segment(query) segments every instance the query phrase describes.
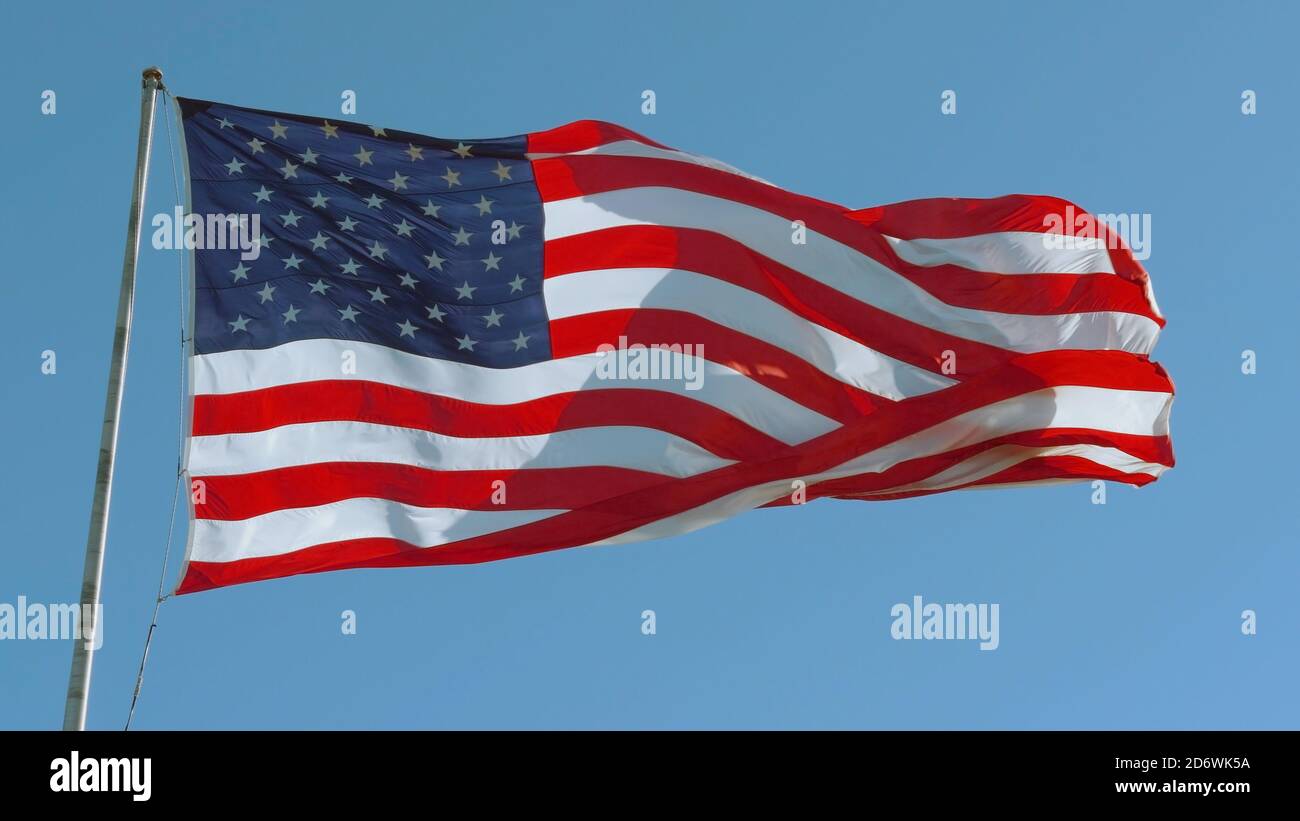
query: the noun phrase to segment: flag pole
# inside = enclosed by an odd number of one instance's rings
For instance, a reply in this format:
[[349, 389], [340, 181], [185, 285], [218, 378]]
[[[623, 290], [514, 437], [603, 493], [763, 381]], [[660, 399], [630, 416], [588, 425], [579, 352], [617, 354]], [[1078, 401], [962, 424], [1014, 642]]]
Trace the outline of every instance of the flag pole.
[[63, 730], [84, 730], [94, 649], [102, 627], [100, 620], [100, 591], [124, 379], [132, 320], [135, 282], [157, 93], [162, 87], [162, 72], [151, 66], [142, 72], [141, 116], [133, 190], [100, 444], [80, 597], [81, 637], [74, 642], [63, 724]]

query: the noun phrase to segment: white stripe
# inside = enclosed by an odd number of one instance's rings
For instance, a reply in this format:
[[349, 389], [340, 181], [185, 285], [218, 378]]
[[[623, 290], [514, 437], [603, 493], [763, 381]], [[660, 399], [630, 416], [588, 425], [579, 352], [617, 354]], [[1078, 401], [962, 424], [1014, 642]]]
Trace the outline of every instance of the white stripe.
[[470, 538], [546, 519], [566, 511], [558, 510], [475, 511], [441, 508], [423, 508], [382, 499], [356, 498], [313, 507], [278, 510], [245, 520], [229, 521], [198, 519], [193, 522], [193, 546], [189, 561], [224, 562], [283, 554], [326, 543], [365, 538], [392, 538], [427, 547]]
[[[976, 271], [1005, 274], [1050, 273], [1115, 273], [1103, 238], [1050, 235], [1043, 232], [1008, 231], [954, 238], [918, 238], [907, 240], [885, 236], [902, 259], [926, 267], [952, 263]], [[648, 158], [677, 161], [721, 171], [768, 185], [773, 184], [719, 160], [678, 150], [661, 148], [633, 140], [620, 140], [565, 154], [535, 153], [528, 155], [530, 159], [591, 155]], [[1058, 248], [1063, 242], [1073, 247]]]
[[[952, 238], [919, 238], [908, 240], [885, 236], [903, 261], [927, 267], [950, 264], [976, 271], [1008, 275], [1054, 273], [1068, 274], [1115, 273], [1104, 239], [1088, 237], [1063, 237], [1058, 234], [1007, 231]], [[1068, 243], [1071, 247], [1052, 247]]]
[[265, 431], [192, 437], [188, 470], [195, 476], [243, 474], [304, 464], [340, 461], [406, 464], [444, 471], [599, 466], [630, 468], [681, 478], [732, 464], [675, 435], [650, 428], [613, 426], [560, 431], [549, 434], [507, 437], [460, 438], [419, 430], [368, 423], [335, 421], [288, 425]]
[[1010, 444], [1004, 444], [974, 455], [924, 480], [879, 491], [855, 495], [861, 498], [922, 490], [940, 490], [974, 482], [1005, 470], [1030, 459], [1057, 456], [1072, 456], [1086, 459], [1099, 465], [1130, 474], [1143, 473], [1156, 478], [1167, 469], [1165, 465], [1143, 461], [1117, 448], [1086, 444], [1077, 444], [1043, 447], [1032, 447]]
[[[625, 544], [683, 534], [715, 524], [762, 505], [792, 495], [794, 479], [782, 479], [745, 489], [690, 510], [645, 525], [593, 543], [589, 546]], [[942, 486], [961, 484], [996, 472], [1035, 455], [1050, 455], [1050, 450], [1084, 457], [1130, 473], [1144, 472], [1158, 477], [1167, 466], [1143, 462], [1117, 449], [1083, 445], [1054, 448], [1020, 448], [1021, 451], [1043, 451], [1039, 453], [1022, 453], [1017, 457], [1010, 457], [1005, 453], [995, 455], [992, 461], [981, 465], [980, 454], [935, 477], [948, 475]], [[846, 471], [841, 467], [817, 476], [803, 479], [807, 484], [861, 472], [856, 470]], [[930, 482], [922, 482], [913, 485], [901, 486], [868, 494], [859, 494], [860, 498], [925, 488]], [[1017, 488], [1033, 484], [1054, 484], [1071, 480], [1050, 479], [1031, 482], [1013, 483]], [[968, 472], [966, 478], [954, 479], [964, 471]], [[989, 454], [1001, 449], [990, 449]]]
[[777, 499], [788, 496], [793, 492], [792, 479], [782, 479], [743, 489], [687, 511], [659, 519], [641, 526], [592, 543], [588, 546], [617, 545], [684, 534], [718, 523]]
[[[598, 352], [507, 369], [488, 368], [406, 353], [376, 344], [350, 340], [314, 339], [286, 343], [266, 350], [233, 350], [192, 357], [191, 368], [195, 395], [240, 393], [294, 383], [347, 379], [367, 380], [483, 404], [515, 404], [551, 395], [589, 389], [653, 389], [684, 396], [709, 404], [788, 444], [796, 444], [835, 429], [836, 423], [730, 368], [706, 360], [696, 363], [703, 375], [699, 390], [688, 390], [684, 384], [670, 380], [621, 380], [597, 378], [597, 366], [603, 359]], [[349, 351], [356, 368], [345, 373], [342, 366]]]
[[550, 240], [625, 225], [663, 225], [712, 231], [728, 237], [860, 301], [942, 332], [1019, 352], [1034, 352], [1056, 349], [1118, 349], [1147, 354], [1154, 344], [1160, 327], [1148, 317], [1120, 312], [1092, 312], [1057, 315], [1026, 315], [977, 310], [948, 305], [874, 259], [811, 229], [806, 229], [806, 245], [792, 243], [790, 223], [785, 217], [732, 200], [668, 187], [645, 187], [619, 190], [544, 203], [546, 240]]
[[[603, 311], [639, 308], [667, 309], [692, 313], [799, 356], [829, 376], [881, 396], [896, 400], [937, 390], [955, 384], [953, 380], [890, 357], [795, 314], [755, 292], [709, 276], [685, 270], [657, 268], [626, 268], [585, 271], [545, 280], [544, 290], [548, 314], [552, 320]], [[695, 344], [694, 340], [684, 338], [655, 340], [662, 344]]]
[[882, 471], [904, 461], [975, 445], [999, 436], [1050, 428], [1078, 428], [1123, 434], [1154, 436], [1168, 436], [1168, 416], [1173, 396], [1165, 393], [1080, 386], [1058, 386], [1014, 397], [975, 409], [850, 460], [835, 469], [834, 474], [839, 476]]
[[[817, 476], [787, 478], [747, 488], [698, 507], [594, 543], [617, 544], [680, 534], [704, 527], [791, 493], [793, 478], [800, 478], [809, 483], [887, 468], [902, 461], [960, 447], [968, 441], [981, 441], [1034, 426], [1081, 426], [1132, 432], [1167, 433], [1168, 394], [1067, 387], [1036, 392], [972, 411], [914, 435], [906, 452], [897, 453], [896, 443], [861, 456]], [[433, 545], [471, 537], [554, 516], [561, 511], [508, 511], [486, 513], [418, 508], [387, 501], [355, 499], [312, 508], [278, 511], [238, 522], [196, 520], [193, 561], [229, 561], [256, 555], [273, 555], [330, 541], [371, 536], [391, 536], [414, 544]], [[1115, 448], [1076, 445], [1044, 448], [1002, 447], [989, 452], [1008, 466], [1036, 454], [1069, 453], [1132, 472], [1140, 471], [1158, 475], [1165, 466], [1145, 463]], [[932, 477], [930, 482], [959, 484], [1002, 469], [981, 455]], [[1103, 413], [1106, 401], [1118, 402], [1125, 410], [1114, 417], [1117, 424], [1098, 423], [1093, 414]], [[196, 437], [195, 447], [205, 440], [217, 437]]]
[[[1173, 395], [1160, 393], [1066, 386], [1031, 393], [979, 408], [862, 455], [814, 476], [793, 476], [738, 491], [695, 508], [641, 526], [592, 544], [620, 544], [686, 533], [727, 519], [745, 511], [792, 494], [795, 479], [807, 484], [864, 473], [881, 472], [901, 462], [945, 452], [1009, 434], [1053, 427], [1082, 427], [1105, 431], [1159, 436], [1168, 434], [1168, 414]], [[1157, 475], [1165, 466], [1153, 465], [1145, 471]], [[1147, 465], [1131, 455], [1132, 465]]]

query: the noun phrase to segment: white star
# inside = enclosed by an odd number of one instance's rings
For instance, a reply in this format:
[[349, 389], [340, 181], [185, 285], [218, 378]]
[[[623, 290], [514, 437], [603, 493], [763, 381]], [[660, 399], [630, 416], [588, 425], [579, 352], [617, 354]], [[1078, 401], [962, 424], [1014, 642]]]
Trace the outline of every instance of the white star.
[[269, 198], [275, 192], [268, 189], [263, 185], [257, 192], [254, 192], [255, 199], [259, 202], [269, 202]]
[[363, 146], [361, 146], [356, 154], [353, 155], [358, 161], [361, 166], [373, 164], [371, 158], [374, 152], [373, 151], [369, 151]]
[[394, 186], [394, 190], [399, 190], [406, 189], [409, 176], [405, 176], [395, 172], [393, 178], [387, 181]]
[[330, 238], [324, 235], [319, 230], [316, 236], [310, 240], [314, 250], [321, 250], [325, 248]]
[[425, 308], [429, 318], [442, 323], [445, 313], [436, 305]]
[[340, 266], [343, 273], [355, 276], [357, 272], [360, 268], [359, 264], [355, 263], [350, 257], [347, 263], [345, 263]]
[[417, 283], [416, 279], [406, 272], [403, 272], [400, 279], [400, 284], [405, 287], [415, 288]]
[[376, 288], [368, 292], [370, 295], [371, 301], [378, 301], [382, 304], [386, 304], [386, 302], [389, 297], [377, 286]]
[[494, 201], [489, 200], [481, 194], [479, 202], [475, 204], [479, 211], [480, 216], [491, 213], [491, 209]]
[[343, 184], [351, 184], [354, 178], [345, 173], [341, 172], [333, 178]]
[[511, 293], [521, 292], [525, 281], [519, 274], [514, 279], [509, 282], [511, 289]]
[[339, 309], [342, 320], [351, 321], [355, 323], [355, 317], [359, 312], [354, 309], [350, 304], [344, 309]]
[[470, 338], [468, 334], [465, 334], [465, 336], [456, 340], [458, 343], [458, 350], [468, 350], [473, 351], [473, 348], [476, 342]]
[[334, 138], [338, 139], [338, 127], [329, 123], [328, 121], [323, 121], [323, 125], [321, 127], [324, 133], [326, 139]]
[[284, 324], [297, 321], [297, 314], [301, 311], [291, 304], [286, 312], [283, 313], [284, 320]]
[[496, 169], [492, 172], [498, 176], [500, 181], [503, 182], [511, 179], [511, 168], [498, 161]]
[[280, 170], [285, 179], [293, 178], [297, 178], [297, 171], [298, 165], [292, 163], [286, 159], [283, 166]]
[[316, 159], [321, 156], [308, 147], [305, 152], [301, 155], [302, 159], [305, 164], [316, 164]]
[[295, 253], [291, 253], [291, 256], [282, 260], [284, 264], [285, 269], [292, 268], [298, 271], [303, 260], [297, 257]]
[[259, 249], [269, 246], [274, 239], [263, 234], [253, 240], [253, 241]]
[[472, 299], [472, 294], [478, 288], [475, 286], [470, 286], [467, 280], [463, 285], [455, 289], [459, 299]]
[[385, 129], [381, 127], [369, 126], [374, 136], [387, 136]]
[[468, 146], [462, 143], [458, 143], [457, 147], [453, 151], [463, 159], [470, 157], [472, 145]]
[[461, 184], [459, 180], [460, 174], [449, 167], [441, 178], [447, 181], [448, 188]]
[[425, 215], [432, 217], [436, 219], [438, 216], [438, 212], [441, 207], [442, 206], [434, 204], [431, 200], [428, 200], [422, 210]]
[[248, 332], [246, 327], [250, 319], [242, 317], [242, 314], [239, 314], [236, 321], [228, 322], [228, 323], [232, 328], [232, 333], [240, 331]]
[[500, 321], [504, 315], [497, 312], [494, 306], [490, 313], [484, 317], [486, 323], [486, 327], [500, 327]]
[[525, 334], [521, 331], [518, 336], [513, 341], [515, 345], [515, 352], [527, 348], [527, 344], [531, 336]]
[[494, 252], [490, 252], [488, 257], [482, 260], [485, 265], [485, 270], [499, 270], [499, 263], [501, 258], [496, 256]]
[[439, 256], [436, 251], [433, 251], [429, 254], [424, 256], [428, 268], [435, 268], [442, 269], [442, 264], [446, 259]]
[[280, 216], [283, 222], [286, 227], [290, 226], [297, 227], [297, 223], [301, 220], [301, 215], [297, 215], [292, 209], [288, 212]]
[[416, 327], [407, 320], [405, 320], [401, 323], [396, 323], [400, 330], [400, 336], [408, 336], [414, 339], [414, 334]]
[[518, 226], [512, 219], [511, 225], [507, 228], [508, 239], [518, 239], [523, 226]]
[[277, 118], [274, 122], [274, 124], [267, 127], [272, 131], [273, 139], [287, 139], [286, 135], [287, 127], [279, 123]]
[[314, 283], [310, 283], [311, 293], [325, 295], [327, 290], [332, 286], [321, 279], [319, 279]]
[[230, 273], [234, 274], [234, 281], [237, 282], [242, 279], [247, 279], [247, 274], [251, 269], [248, 268], [241, 262], [235, 269], [231, 269]]
[[219, 121], [219, 127], [223, 130], [228, 127], [233, 128], [235, 125], [223, 116]]
[[372, 193], [372, 195], [364, 200], [369, 208], [380, 209], [385, 201], [385, 199], [379, 197], [375, 194]]
[[388, 251], [388, 249], [377, 241], [374, 241], [369, 251], [369, 255], [373, 258], [383, 260], [384, 256]]
[[344, 220], [339, 221], [340, 229], [346, 231], [354, 231], [355, 227], [358, 223], [346, 214]]
[[327, 203], [330, 198], [325, 196], [318, 190], [314, 196], [310, 198], [313, 208], [325, 208]]
[[262, 141], [254, 137], [247, 142], [253, 154], [263, 153], [263, 149], [266, 144]]
[[418, 147], [413, 144], [408, 144], [409, 148], [404, 151], [409, 154], [411, 162], [424, 159], [422, 156], [423, 147]]
[[262, 304], [272, 300], [275, 288], [269, 282], [264, 284], [264, 288], [257, 292], [258, 295]]
[[232, 175], [238, 173], [242, 173], [243, 169], [246, 164], [240, 161], [236, 158], [232, 158], [230, 163], [225, 164], [225, 166], [228, 170], [228, 175]]
[[394, 229], [399, 236], [406, 237], [410, 236], [414, 228], [415, 227], [411, 225], [403, 218], [400, 223], [394, 225]]
[[462, 245], [469, 245], [469, 240], [473, 234], [465, 231], [463, 226], [461, 226], [454, 236], [455, 240], [455, 245], [459, 246]]

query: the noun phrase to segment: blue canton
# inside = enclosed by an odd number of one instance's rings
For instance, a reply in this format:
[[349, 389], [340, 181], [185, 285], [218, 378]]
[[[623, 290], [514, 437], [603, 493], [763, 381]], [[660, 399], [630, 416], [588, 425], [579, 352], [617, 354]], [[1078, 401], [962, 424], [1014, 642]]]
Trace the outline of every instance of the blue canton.
[[366, 341], [421, 355], [501, 369], [549, 359], [550, 345], [542, 285], [542, 208], [523, 136], [485, 140], [445, 140], [383, 128], [181, 98], [193, 215], [258, 214], [262, 225], [257, 260], [243, 260], [239, 248], [195, 250], [194, 351], [201, 354], [237, 349], [264, 349], [296, 340], [326, 338]]

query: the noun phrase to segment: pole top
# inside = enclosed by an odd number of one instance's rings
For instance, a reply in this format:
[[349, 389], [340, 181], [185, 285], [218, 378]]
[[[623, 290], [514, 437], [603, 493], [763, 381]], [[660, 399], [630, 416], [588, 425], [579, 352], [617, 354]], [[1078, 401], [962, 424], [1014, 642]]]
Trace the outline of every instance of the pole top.
[[151, 66], [143, 70], [142, 74], [144, 85], [149, 86], [151, 82], [160, 88], [162, 84], [162, 72], [157, 66]]

